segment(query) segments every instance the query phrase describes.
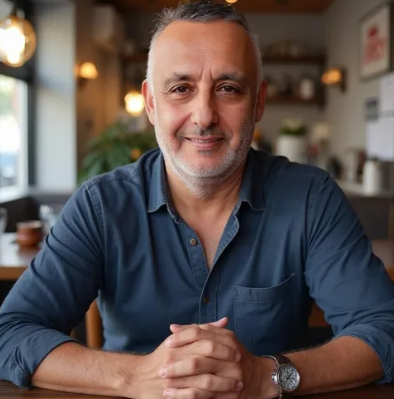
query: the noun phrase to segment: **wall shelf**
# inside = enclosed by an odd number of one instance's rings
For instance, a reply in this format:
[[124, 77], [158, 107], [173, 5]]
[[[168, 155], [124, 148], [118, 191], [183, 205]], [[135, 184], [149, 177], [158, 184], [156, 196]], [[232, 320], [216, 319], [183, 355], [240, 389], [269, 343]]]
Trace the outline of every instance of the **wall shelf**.
[[[276, 56], [268, 55], [262, 57], [263, 64], [306, 64], [321, 65], [325, 63], [325, 55], [309, 55], [293, 57], [294, 56]], [[146, 62], [148, 57], [147, 53], [137, 53], [130, 56], [123, 57], [126, 62]]]
[[298, 64], [298, 65], [302, 64], [323, 65], [325, 62], [325, 55], [319, 55], [315, 56], [311, 55], [299, 56], [295, 57], [291, 56], [277, 56], [267, 55], [262, 57], [263, 65], [273, 64]]
[[316, 98], [309, 100], [305, 100], [301, 98], [294, 96], [278, 96], [271, 98], [267, 98], [266, 103], [267, 101], [267, 105], [313, 105], [320, 106], [322, 105], [322, 101], [317, 98]]

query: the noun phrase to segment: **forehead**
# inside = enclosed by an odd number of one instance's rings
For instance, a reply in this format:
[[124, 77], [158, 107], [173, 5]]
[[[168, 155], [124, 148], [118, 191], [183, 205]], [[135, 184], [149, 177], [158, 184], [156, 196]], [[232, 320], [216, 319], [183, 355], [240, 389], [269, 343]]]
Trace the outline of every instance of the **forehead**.
[[205, 23], [177, 21], [172, 23], [164, 29], [155, 42], [152, 59], [154, 79], [176, 71], [192, 74], [200, 74], [208, 70], [212, 74], [220, 74], [228, 72], [238, 72], [246, 75], [257, 76], [256, 56], [252, 41], [245, 30], [236, 23], [218, 21]]

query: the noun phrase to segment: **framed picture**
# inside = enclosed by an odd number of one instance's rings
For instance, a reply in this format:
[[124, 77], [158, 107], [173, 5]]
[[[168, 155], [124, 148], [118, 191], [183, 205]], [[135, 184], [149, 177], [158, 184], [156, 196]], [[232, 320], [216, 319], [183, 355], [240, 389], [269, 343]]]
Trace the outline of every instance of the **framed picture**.
[[393, 63], [392, 57], [393, 55], [392, 49], [393, 43], [392, 27], [393, 21], [392, 15], [393, 11], [393, 6], [391, 2], [383, 5], [375, 9], [368, 14], [360, 21], [360, 74], [362, 79], [369, 79], [383, 74], [391, 70]]

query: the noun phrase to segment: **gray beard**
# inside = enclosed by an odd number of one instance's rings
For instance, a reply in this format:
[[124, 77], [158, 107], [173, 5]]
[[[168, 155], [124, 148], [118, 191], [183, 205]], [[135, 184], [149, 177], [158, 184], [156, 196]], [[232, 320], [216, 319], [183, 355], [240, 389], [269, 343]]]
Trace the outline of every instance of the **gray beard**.
[[[254, 122], [245, 120], [240, 134], [241, 138], [239, 145], [235, 150], [229, 150], [225, 156], [221, 165], [214, 169], [208, 170], [198, 170], [191, 165], [180, 159], [178, 155], [173, 153], [174, 152], [168, 142], [164, 139], [159, 125], [156, 120], [155, 127], [156, 139], [163, 154], [165, 161], [172, 169], [179, 179], [181, 180], [192, 195], [201, 200], [208, 200], [212, 198], [222, 184], [231, 177], [240, 166], [246, 158], [249, 151], [253, 136]], [[212, 151], [206, 151], [207, 156], [211, 155]]]

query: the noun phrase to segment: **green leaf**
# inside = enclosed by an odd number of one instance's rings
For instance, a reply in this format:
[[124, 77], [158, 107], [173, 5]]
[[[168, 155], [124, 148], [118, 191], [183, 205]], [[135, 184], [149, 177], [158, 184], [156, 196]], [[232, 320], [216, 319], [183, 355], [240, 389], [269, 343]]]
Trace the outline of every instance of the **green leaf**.
[[123, 123], [114, 123], [104, 129], [101, 135], [90, 140], [87, 146], [87, 153], [83, 160], [78, 174], [80, 183], [96, 175], [108, 172], [118, 167], [129, 163], [136, 160], [131, 158], [131, 149], [139, 149], [142, 154], [154, 148], [158, 148], [153, 129], [150, 129], [136, 133], [132, 133], [128, 131], [127, 126]]

